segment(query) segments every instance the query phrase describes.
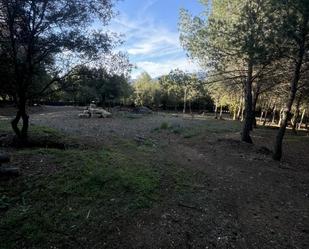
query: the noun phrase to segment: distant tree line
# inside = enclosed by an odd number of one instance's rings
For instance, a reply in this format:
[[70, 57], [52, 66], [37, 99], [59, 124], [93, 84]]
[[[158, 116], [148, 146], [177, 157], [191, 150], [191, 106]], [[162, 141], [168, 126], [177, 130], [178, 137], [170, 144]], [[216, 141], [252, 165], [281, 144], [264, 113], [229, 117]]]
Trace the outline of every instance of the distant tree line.
[[186, 112], [199, 111], [204, 112], [213, 110], [213, 102], [209, 92], [206, 88], [203, 80], [199, 79], [197, 75], [186, 73], [180, 70], [176, 69], [167, 74], [162, 76], [155, 80], [151, 78], [149, 74], [145, 72], [143, 73], [133, 82], [132, 87], [133, 91], [131, 96], [131, 100], [135, 105], [152, 107], [153, 109], [169, 110], [186, 113]]

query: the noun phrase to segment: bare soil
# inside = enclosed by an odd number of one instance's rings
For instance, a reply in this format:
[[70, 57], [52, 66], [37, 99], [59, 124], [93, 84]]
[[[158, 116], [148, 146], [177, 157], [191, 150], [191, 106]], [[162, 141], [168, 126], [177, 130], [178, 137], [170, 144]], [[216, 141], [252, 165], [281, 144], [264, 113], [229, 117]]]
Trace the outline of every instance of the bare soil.
[[[116, 112], [111, 119], [79, 119], [78, 114], [81, 109], [74, 107], [42, 107], [31, 114], [31, 124], [50, 127], [77, 138], [87, 147], [105, 147], [111, 145], [117, 146], [120, 140], [150, 145], [150, 157], [158, 171], [164, 176], [160, 178], [160, 201], [155, 201], [151, 207], [141, 209], [129, 216], [115, 217], [108, 227], [100, 230], [100, 226], [86, 231], [82, 238], [71, 234], [79, 243], [58, 245], [52, 248], [187, 248], [229, 248], [276, 249], [309, 248], [309, 137], [305, 134], [293, 135], [288, 132], [284, 145], [284, 156], [282, 162], [276, 162], [271, 159], [271, 149], [276, 133], [275, 129], [259, 127], [252, 134], [254, 145], [245, 144], [239, 141], [239, 122], [224, 120], [215, 120], [209, 116], [184, 116], [180, 114], [157, 113], [146, 115], [133, 114], [126, 112]], [[14, 163], [22, 168], [26, 177], [43, 174], [53, 174], [61, 168], [61, 163], [47, 167], [48, 163], [37, 158], [39, 155], [27, 161], [16, 155]], [[182, 181], [176, 190], [173, 186], [175, 179], [169, 176], [181, 172]], [[0, 110], [0, 120], [10, 116], [11, 112], [7, 110]], [[27, 245], [22, 248], [35, 248]]]

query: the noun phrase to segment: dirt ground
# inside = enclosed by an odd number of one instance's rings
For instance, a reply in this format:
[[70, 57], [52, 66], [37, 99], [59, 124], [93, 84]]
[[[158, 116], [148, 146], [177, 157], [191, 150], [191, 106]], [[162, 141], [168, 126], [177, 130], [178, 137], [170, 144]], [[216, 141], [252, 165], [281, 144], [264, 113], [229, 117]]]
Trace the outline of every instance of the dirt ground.
[[[203, 248], [278, 249], [309, 248], [309, 137], [305, 134], [293, 135], [288, 132], [284, 145], [284, 156], [281, 163], [271, 160], [271, 149], [276, 133], [275, 129], [259, 127], [252, 134], [254, 145], [250, 145], [239, 142], [239, 122], [224, 120], [215, 120], [209, 116], [187, 116], [165, 113], [156, 113], [148, 115], [131, 114], [127, 112], [117, 113], [111, 119], [78, 119], [80, 108], [70, 107], [43, 107], [33, 112], [30, 120], [31, 124], [50, 127], [77, 138], [87, 146], [104, 147], [111, 144], [117, 146], [116, 141], [129, 141], [137, 144], [141, 143], [151, 147], [147, 152], [152, 164], [161, 175], [159, 185], [160, 201], [154, 201], [150, 207], [141, 209], [127, 217], [113, 217], [113, 222], [103, 229], [97, 226], [82, 236], [77, 245], [59, 245], [51, 248], [178, 248]], [[176, 170], [185, 176], [176, 190], [171, 188], [174, 180], [169, 177]], [[0, 120], [8, 119], [11, 114], [10, 110], [0, 110]], [[37, 248], [26, 243], [23, 248]], [[21, 165], [26, 162], [16, 160], [15, 164]], [[53, 165], [51, 174], [58, 169]], [[31, 165], [35, 164], [37, 160], [32, 160]], [[11, 248], [18, 248], [15, 244]]]

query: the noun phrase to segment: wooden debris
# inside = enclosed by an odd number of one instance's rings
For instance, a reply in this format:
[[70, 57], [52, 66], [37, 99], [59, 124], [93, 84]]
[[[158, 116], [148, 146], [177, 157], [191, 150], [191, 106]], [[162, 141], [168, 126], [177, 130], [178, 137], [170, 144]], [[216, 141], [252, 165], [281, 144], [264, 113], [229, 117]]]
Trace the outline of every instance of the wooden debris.
[[20, 172], [19, 168], [13, 167], [6, 167], [4, 168], [0, 168], [0, 176], [13, 177], [19, 176], [20, 174]]

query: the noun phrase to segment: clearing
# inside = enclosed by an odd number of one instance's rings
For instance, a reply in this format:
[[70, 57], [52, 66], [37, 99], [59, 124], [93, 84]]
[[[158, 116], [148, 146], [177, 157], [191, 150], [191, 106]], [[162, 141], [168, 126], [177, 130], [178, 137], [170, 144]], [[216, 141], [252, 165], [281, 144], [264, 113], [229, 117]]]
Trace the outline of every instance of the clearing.
[[[21, 168], [22, 175], [14, 179], [0, 179], [0, 249], [23, 248], [89, 248], [93, 249], [110, 248], [188, 248], [270, 248], [309, 248], [309, 137], [304, 134], [287, 134], [284, 147], [285, 154], [281, 163], [272, 160], [270, 151], [277, 130], [260, 127], [253, 132], [254, 145], [242, 144], [239, 140], [240, 122], [225, 120], [215, 120], [209, 116], [186, 116], [161, 113], [146, 115], [118, 112], [111, 119], [78, 119], [79, 108], [71, 107], [36, 107], [31, 116], [31, 135], [61, 143], [64, 147], [50, 146], [43, 148], [19, 149], [4, 145], [1, 150], [10, 153], [13, 165]], [[8, 120], [12, 114], [11, 109], [0, 109], [0, 137], [3, 142], [10, 132]]]

